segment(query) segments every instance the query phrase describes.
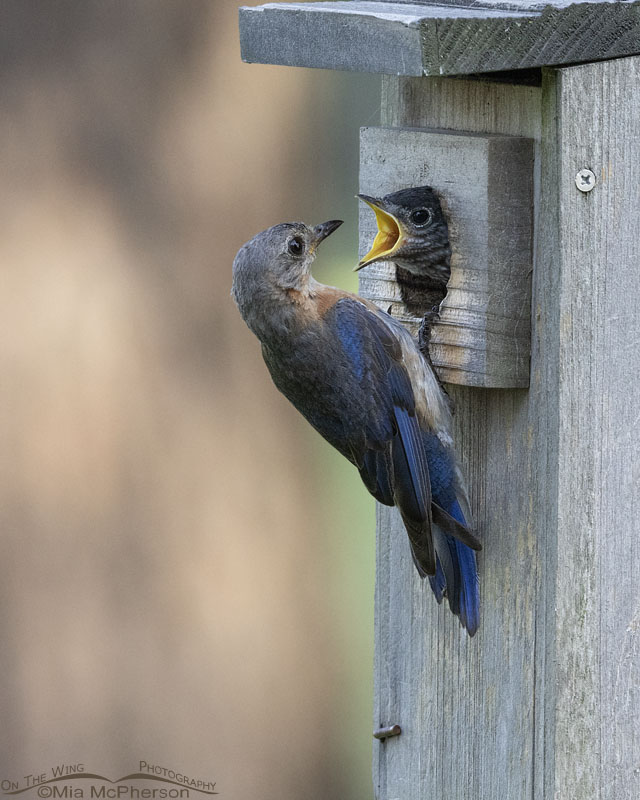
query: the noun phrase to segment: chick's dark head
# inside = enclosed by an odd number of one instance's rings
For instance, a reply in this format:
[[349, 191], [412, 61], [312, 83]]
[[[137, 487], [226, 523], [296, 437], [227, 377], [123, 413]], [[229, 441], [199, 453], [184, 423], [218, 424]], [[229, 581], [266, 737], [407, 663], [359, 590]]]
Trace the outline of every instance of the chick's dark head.
[[376, 216], [378, 231], [371, 249], [358, 264], [357, 270], [379, 261], [390, 261], [412, 273], [446, 285], [450, 272], [450, 250], [448, 226], [439, 199], [431, 187], [423, 186], [406, 189], [377, 198], [361, 194], [357, 196], [372, 208]]

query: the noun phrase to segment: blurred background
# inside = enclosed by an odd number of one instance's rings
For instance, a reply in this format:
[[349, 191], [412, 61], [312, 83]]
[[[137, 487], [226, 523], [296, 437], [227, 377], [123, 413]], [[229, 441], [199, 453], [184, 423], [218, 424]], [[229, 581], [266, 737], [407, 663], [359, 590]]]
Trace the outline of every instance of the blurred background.
[[325, 244], [314, 274], [321, 281], [355, 289], [358, 126], [379, 123], [377, 77], [242, 64], [238, 53], [237, 0], [4, 0], [0, 5], [0, 276], [0, 638], [0, 779], [16, 780], [66, 762], [114, 778], [137, 771], [140, 759], [214, 782], [222, 797], [256, 800], [372, 797], [370, 773], [374, 554], [374, 505], [352, 468], [314, 433], [272, 386], [255, 341], [242, 322], [229, 296], [233, 255], [244, 241], [277, 221], [343, 218], [347, 223]]

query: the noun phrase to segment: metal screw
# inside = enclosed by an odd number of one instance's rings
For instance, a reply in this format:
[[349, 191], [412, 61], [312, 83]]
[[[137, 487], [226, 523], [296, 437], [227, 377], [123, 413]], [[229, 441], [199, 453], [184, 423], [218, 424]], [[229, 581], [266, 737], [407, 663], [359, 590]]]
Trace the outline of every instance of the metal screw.
[[373, 737], [380, 740], [399, 735], [402, 733], [400, 725], [395, 724], [390, 726], [384, 727], [378, 729], [373, 732]]
[[576, 174], [575, 181], [577, 188], [582, 192], [589, 192], [594, 188], [596, 181], [595, 174], [589, 169], [583, 168]]

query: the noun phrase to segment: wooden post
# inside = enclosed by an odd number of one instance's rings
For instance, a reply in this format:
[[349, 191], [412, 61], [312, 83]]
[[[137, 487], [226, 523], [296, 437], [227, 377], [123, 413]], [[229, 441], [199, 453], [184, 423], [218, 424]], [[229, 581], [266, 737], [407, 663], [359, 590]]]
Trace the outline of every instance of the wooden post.
[[[394, 509], [379, 507], [376, 605], [375, 726], [400, 724], [403, 735], [374, 744], [374, 782], [378, 799], [546, 798], [632, 800], [640, 796], [640, 252], [640, 183], [636, 175], [640, 158], [640, 57], [547, 71], [541, 88], [441, 79], [385, 78], [383, 97], [384, 123], [518, 134], [540, 141], [531, 389], [527, 392], [450, 387], [456, 403], [456, 438], [463, 457], [484, 550], [481, 555], [482, 619], [480, 633], [471, 641], [446, 609], [435, 606], [428, 586], [414, 576], [402, 526]], [[597, 184], [589, 194], [577, 190], [575, 176], [583, 166], [595, 172]]]
[[[374, 784], [377, 800], [636, 800], [640, 795], [640, 27], [639, 2], [573, 4], [491, 0], [462, 9], [447, 0], [440, 3], [355, 2], [287, 3], [243, 11], [243, 53], [246, 60], [398, 73], [383, 79], [382, 124], [395, 128], [423, 128], [525, 137], [535, 141], [534, 194], [534, 257], [530, 388], [489, 389], [462, 385], [450, 387], [456, 405], [455, 436], [469, 485], [476, 524], [485, 545], [479, 560], [482, 600], [481, 628], [470, 640], [444, 605], [440, 608], [413, 568], [402, 525], [394, 509], [378, 507], [374, 729], [400, 725], [402, 734], [374, 741]], [[409, 75], [447, 75], [519, 69], [499, 76], [503, 82]], [[586, 193], [575, 184], [581, 170], [591, 169], [596, 183]]]
[[[450, 390], [456, 404], [456, 437], [471, 493], [475, 520], [485, 546], [480, 558], [482, 605], [481, 630], [470, 640], [444, 606], [437, 607], [428, 585], [414, 575], [395, 509], [378, 508], [374, 725], [400, 723], [402, 735], [374, 745], [374, 786], [378, 800], [436, 797], [451, 800], [495, 798], [522, 800], [533, 796], [535, 751], [540, 752], [544, 738], [533, 697], [542, 693], [541, 672], [545, 651], [538, 629], [544, 617], [542, 584], [545, 547], [536, 534], [536, 511], [541, 501], [528, 497], [538, 478], [538, 441], [536, 410], [530, 406], [537, 386], [529, 390], [490, 390], [451, 386]], [[383, 82], [383, 124], [514, 134], [540, 141], [541, 90], [537, 88], [444, 79], [387, 79]], [[492, 121], [486, 121], [486, 107], [492, 108]]]

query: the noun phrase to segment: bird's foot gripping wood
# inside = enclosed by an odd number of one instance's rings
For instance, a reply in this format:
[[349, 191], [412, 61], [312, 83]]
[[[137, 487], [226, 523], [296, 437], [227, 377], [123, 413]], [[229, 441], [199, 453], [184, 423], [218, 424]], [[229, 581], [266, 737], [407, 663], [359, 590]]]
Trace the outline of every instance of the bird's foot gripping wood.
[[429, 350], [432, 328], [434, 324], [440, 320], [439, 306], [434, 306], [431, 311], [424, 314], [418, 333], [418, 342], [419, 348], [425, 357], [429, 358]]
[[435, 376], [441, 389], [446, 396], [449, 406], [450, 412], [454, 413], [454, 406], [444, 385], [437, 371], [434, 366], [429, 349], [433, 325], [440, 320], [439, 305], [433, 307], [430, 311], [424, 314], [418, 333], [418, 348], [429, 365]]

